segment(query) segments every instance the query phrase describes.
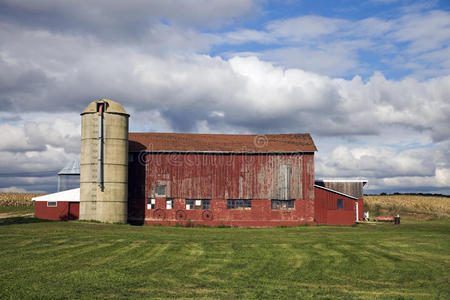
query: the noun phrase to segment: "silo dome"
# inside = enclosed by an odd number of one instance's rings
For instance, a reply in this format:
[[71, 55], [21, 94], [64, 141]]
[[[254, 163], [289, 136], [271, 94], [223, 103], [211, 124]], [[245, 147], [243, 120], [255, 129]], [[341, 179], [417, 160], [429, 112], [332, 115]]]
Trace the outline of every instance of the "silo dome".
[[102, 99], [95, 101], [91, 102], [81, 114], [82, 115], [90, 113], [97, 113], [97, 107], [99, 103], [106, 103], [106, 105], [105, 112], [110, 113], [121, 114], [129, 116], [126, 112], [122, 105], [119, 103], [109, 99]]

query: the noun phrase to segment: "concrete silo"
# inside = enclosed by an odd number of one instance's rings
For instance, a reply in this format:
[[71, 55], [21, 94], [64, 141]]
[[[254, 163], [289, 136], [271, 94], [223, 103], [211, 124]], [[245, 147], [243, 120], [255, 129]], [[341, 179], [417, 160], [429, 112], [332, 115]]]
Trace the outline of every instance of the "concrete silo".
[[102, 99], [97, 101], [90, 103], [81, 115], [82, 119], [80, 177], [80, 220], [95, 220], [103, 222], [114, 222], [127, 223], [128, 179], [128, 122], [129, 116], [120, 104], [108, 99]]

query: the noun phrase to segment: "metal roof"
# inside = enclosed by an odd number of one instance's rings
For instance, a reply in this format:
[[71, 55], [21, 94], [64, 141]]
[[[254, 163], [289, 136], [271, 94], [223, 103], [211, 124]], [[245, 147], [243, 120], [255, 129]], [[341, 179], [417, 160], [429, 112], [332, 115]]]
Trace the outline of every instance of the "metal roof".
[[55, 202], [60, 201], [75, 202], [79, 202], [80, 200], [80, 188], [75, 188], [77, 189], [73, 189], [55, 193], [37, 197], [32, 198], [32, 201], [48, 201]]
[[363, 185], [367, 184], [368, 182], [368, 180], [366, 179], [316, 179], [315, 182], [327, 182], [334, 183], [332, 182], [339, 183], [363, 183]]
[[75, 160], [68, 162], [64, 168], [59, 172], [58, 171], [58, 175], [79, 175], [80, 173], [80, 161], [78, 160]]
[[235, 134], [204, 134], [182, 133], [129, 133], [129, 151], [134, 152], [140, 151], [161, 152], [193, 152], [216, 153], [290, 153], [313, 152], [318, 151], [309, 133], [283, 134], [265, 134], [257, 135]]
[[315, 184], [314, 187], [329, 191], [330, 192], [331, 192], [350, 198], [356, 200], [357, 200], [359, 199], [355, 197], [338, 191], [328, 188]]

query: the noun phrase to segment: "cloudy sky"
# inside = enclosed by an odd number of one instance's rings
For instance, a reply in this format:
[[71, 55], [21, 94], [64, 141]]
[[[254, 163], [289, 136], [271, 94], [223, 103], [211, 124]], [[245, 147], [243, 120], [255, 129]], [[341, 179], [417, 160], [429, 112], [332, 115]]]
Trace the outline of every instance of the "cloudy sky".
[[176, 0], [155, 1], [135, 0], [124, 1], [92, 0], [65, 1], [51, 0], [0, 0], [0, 191], [41, 191], [52, 192], [56, 190], [56, 172], [72, 159], [80, 157], [80, 112], [93, 100], [105, 97], [121, 102], [131, 115], [130, 126], [132, 131], [223, 133], [311, 133], [319, 150], [316, 156], [316, 178], [368, 178], [370, 192], [425, 192], [450, 193], [450, 1], [375, 0], [369, 1], [334, 0], [330, 1]]

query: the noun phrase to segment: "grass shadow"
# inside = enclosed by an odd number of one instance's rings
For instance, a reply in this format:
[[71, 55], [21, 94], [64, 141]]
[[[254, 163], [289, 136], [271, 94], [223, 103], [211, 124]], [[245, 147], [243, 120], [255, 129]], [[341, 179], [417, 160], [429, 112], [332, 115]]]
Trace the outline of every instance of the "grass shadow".
[[10, 217], [8, 218], [1, 218], [0, 221], [0, 226], [10, 225], [17, 224], [22, 224], [37, 223], [50, 222], [54, 222], [54, 221], [36, 218], [34, 217]]

